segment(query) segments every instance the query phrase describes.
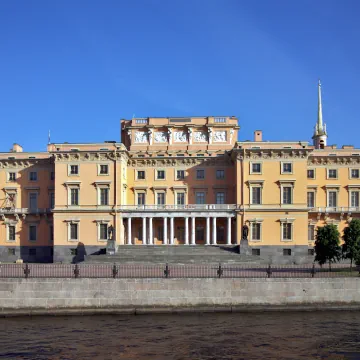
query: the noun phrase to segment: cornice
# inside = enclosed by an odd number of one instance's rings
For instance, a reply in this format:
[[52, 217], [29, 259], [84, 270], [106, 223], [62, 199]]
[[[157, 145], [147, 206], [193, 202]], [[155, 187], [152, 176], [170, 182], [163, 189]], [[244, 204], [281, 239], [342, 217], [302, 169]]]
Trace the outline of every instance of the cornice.
[[65, 152], [55, 153], [54, 156], [55, 162], [60, 162], [87, 161], [91, 162], [108, 161], [127, 161], [129, 157], [126, 153], [121, 152], [121, 153], [113, 151], [109, 152], [97, 151], [95, 152], [91, 151], [86, 152]]
[[236, 155], [236, 160], [244, 160], [242, 159], [249, 160], [282, 160], [286, 159], [297, 160], [302, 160], [307, 159], [310, 153], [310, 149], [262, 149], [264, 148], [256, 149], [249, 149], [239, 148], [241, 149], [234, 148], [233, 150]]
[[360, 165], [360, 157], [346, 156], [310, 156], [308, 159], [308, 165], [310, 166], [314, 165], [315, 166], [336, 165], [340, 166], [353, 165]]
[[54, 162], [52, 157], [44, 159], [0, 159], [0, 169], [23, 169], [28, 168], [34, 166], [43, 166], [50, 165]]

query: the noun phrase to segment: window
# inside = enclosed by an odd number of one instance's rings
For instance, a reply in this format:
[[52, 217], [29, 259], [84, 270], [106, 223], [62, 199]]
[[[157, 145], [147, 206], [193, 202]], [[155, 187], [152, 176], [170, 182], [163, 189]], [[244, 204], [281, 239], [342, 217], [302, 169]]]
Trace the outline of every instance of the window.
[[136, 119], [136, 124], [147, 124], [147, 119]]
[[8, 173], [8, 181], [16, 181], [16, 174], [15, 172], [12, 172]]
[[291, 249], [283, 249], [283, 256], [291, 256]]
[[177, 154], [176, 156], [180, 157], [184, 157], [184, 154]]
[[108, 175], [109, 173], [109, 169], [107, 164], [101, 164], [100, 167], [100, 172], [99, 170], [100, 175]]
[[142, 242], [143, 238], [143, 228], [141, 225], [138, 229], [138, 240], [141, 240]]
[[185, 235], [185, 231], [184, 227], [178, 227], [177, 230], [177, 239], [181, 241], [184, 241]]
[[70, 165], [70, 175], [77, 175], [79, 174], [79, 170], [78, 165]]
[[331, 179], [337, 179], [337, 169], [328, 169], [328, 178]]
[[215, 117], [214, 120], [215, 123], [224, 123], [226, 122], [226, 118], [224, 117]]
[[158, 229], [158, 240], [162, 240], [160, 241], [164, 240], [164, 233], [163, 229], [164, 230], [162, 226], [159, 226]]
[[308, 192], [307, 193], [307, 207], [310, 208], [314, 208], [315, 206], [315, 193], [312, 191]]
[[216, 204], [225, 204], [225, 193], [223, 192], [217, 192], [216, 195]]
[[165, 193], [163, 192], [158, 192], [157, 195], [157, 205], [165, 205]]
[[313, 169], [308, 169], [307, 172], [307, 178], [310, 179], [314, 179], [315, 177], [315, 170]]
[[71, 256], [77, 256], [77, 248], [72, 248], [74, 249], [70, 249], [70, 252]]
[[260, 249], [252, 249], [252, 255], [255, 256], [260, 256]]
[[37, 239], [37, 229], [36, 225], [29, 225], [29, 241], [36, 241]]
[[52, 182], [55, 178], [55, 172], [53, 171], [51, 172], [50, 173], [50, 180], [52, 180]]
[[139, 158], [144, 158], [146, 156], [144, 155], [138, 155]]
[[315, 254], [315, 250], [313, 249], [308, 249], [308, 255], [310, 256], [314, 256]]
[[100, 188], [100, 205], [105, 205], [103, 206], [109, 205], [109, 189], [107, 188]]
[[282, 172], [283, 174], [287, 174], [292, 173], [292, 163], [282, 163]]
[[70, 240], [78, 240], [78, 224], [76, 223], [71, 223], [70, 226]]
[[79, 189], [77, 188], [71, 188], [70, 193], [70, 205], [76, 206], [79, 205]]
[[199, 179], [204, 179], [205, 177], [205, 170], [201, 169], [199, 170], [197, 170], [196, 173], [196, 178]]
[[204, 154], [197, 154], [197, 157], [204, 157]]
[[185, 171], [183, 170], [177, 170], [176, 175], [177, 173], [177, 180], [184, 180], [185, 178]]
[[282, 204], [292, 204], [292, 187], [288, 186], [285, 186], [282, 188], [283, 192], [283, 200]]
[[15, 226], [11, 225], [9, 225], [8, 228], [8, 241], [15, 241], [15, 237], [16, 231]]
[[100, 224], [99, 233], [100, 231], [99, 238], [101, 240], [107, 240], [108, 236], [108, 228], [107, 224]]
[[251, 240], [258, 241], [262, 240], [261, 239], [261, 223], [252, 223], [251, 226]]
[[253, 186], [252, 188], [251, 186], [251, 204], [261, 204], [261, 187], [257, 186]]
[[100, 148], [100, 151], [108, 151], [110, 149], [106, 148]]
[[225, 171], [223, 170], [216, 170], [216, 178], [219, 179], [224, 179], [225, 177]]
[[292, 223], [283, 223], [282, 226], [282, 236], [283, 234], [282, 240], [292, 240]]
[[32, 181], [37, 181], [37, 172], [31, 171], [29, 174], [29, 180]]
[[205, 204], [205, 193], [203, 192], [196, 192], [196, 204]]
[[165, 180], [165, 171], [163, 170], [157, 170], [157, 179], [160, 180]]
[[140, 205], [145, 205], [145, 193], [138, 193], [137, 196], [137, 204]]
[[359, 179], [359, 169], [351, 169], [351, 178], [355, 179]]
[[203, 241], [204, 239], [204, 227], [199, 226], [197, 227], [196, 228], [196, 240]]
[[141, 170], [142, 171], [137, 171], [137, 179], [140, 180], [145, 180], [145, 171]]
[[329, 191], [328, 194], [328, 206], [331, 207], [336, 207], [337, 205], [337, 191]]
[[219, 242], [223, 242], [225, 238], [225, 230], [223, 226], [218, 226], [217, 229], [217, 239]]
[[55, 206], [55, 194], [54, 192], [50, 192], [49, 194], [50, 198], [50, 207], [52, 210]]
[[252, 163], [251, 166], [251, 174], [261, 174], [261, 163]]
[[309, 224], [308, 227], [308, 240], [313, 241], [315, 240], [315, 225]]
[[15, 248], [8, 248], [8, 255], [11, 256], [15, 256], [16, 252], [15, 253]]
[[359, 191], [351, 191], [351, 207], [359, 207]]
[[185, 193], [177, 193], [176, 198], [176, 204], [179, 205], [185, 205]]
[[38, 205], [37, 207], [37, 195], [39, 194], [35, 193], [30, 193], [29, 196], [29, 208], [32, 209], [37, 209]]

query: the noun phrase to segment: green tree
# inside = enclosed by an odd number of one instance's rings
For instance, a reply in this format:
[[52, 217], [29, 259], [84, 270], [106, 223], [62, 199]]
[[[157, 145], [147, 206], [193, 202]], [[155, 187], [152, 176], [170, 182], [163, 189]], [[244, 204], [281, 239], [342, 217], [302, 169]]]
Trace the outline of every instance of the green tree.
[[343, 237], [344, 243], [342, 246], [342, 253], [344, 258], [350, 259], [350, 272], [352, 269], [352, 264], [354, 260], [358, 264], [360, 261], [360, 219], [354, 219], [350, 222], [349, 226], [344, 229], [344, 233]]
[[341, 248], [339, 244], [340, 242], [340, 235], [338, 230], [335, 225], [326, 225], [323, 227], [318, 227], [317, 234], [315, 244], [315, 254], [316, 252], [315, 261], [322, 265], [328, 262], [330, 271], [331, 271], [331, 263], [339, 261], [341, 258]]

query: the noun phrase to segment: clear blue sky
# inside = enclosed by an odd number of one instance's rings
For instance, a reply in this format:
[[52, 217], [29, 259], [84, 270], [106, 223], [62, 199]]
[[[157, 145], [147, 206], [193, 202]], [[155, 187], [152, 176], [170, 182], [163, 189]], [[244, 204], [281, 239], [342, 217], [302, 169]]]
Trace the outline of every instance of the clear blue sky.
[[252, 139], [254, 129], [263, 129], [265, 140], [310, 140], [317, 115], [317, 79], [321, 78], [323, 89], [323, 116], [328, 128], [329, 144], [353, 144], [360, 148], [360, 71], [360, 0], [248, 0], [105, 0], [99, 1], [81, 0], [1, 0], [0, 6], [0, 151], [6, 151], [17, 141], [28, 151], [41, 151], [46, 149], [48, 129], [51, 129], [51, 142], [91, 142], [107, 140], [119, 140], [119, 118], [157, 116], [236, 115], [239, 119], [241, 140]]

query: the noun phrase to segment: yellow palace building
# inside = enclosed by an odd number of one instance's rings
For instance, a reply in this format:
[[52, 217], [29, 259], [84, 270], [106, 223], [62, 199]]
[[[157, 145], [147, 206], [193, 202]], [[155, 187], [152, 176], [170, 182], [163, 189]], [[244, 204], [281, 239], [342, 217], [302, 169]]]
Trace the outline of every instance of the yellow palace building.
[[88, 255], [97, 253], [107, 247], [109, 234], [114, 239], [116, 251], [121, 252], [121, 246], [209, 246], [213, 245], [233, 246], [240, 243], [244, 225], [249, 228], [248, 243], [252, 254], [287, 262], [312, 262], [313, 248], [317, 227], [330, 223], [337, 224], [341, 233], [352, 218], [359, 217], [360, 167], [360, 150], [350, 146], [337, 147], [327, 145], [327, 130], [322, 118], [321, 87], [319, 83], [318, 92], [318, 117], [313, 136], [313, 144], [303, 141], [286, 142], [264, 141], [262, 131], [255, 129], [253, 141], [238, 141], [238, 119], [233, 116], [138, 118], [120, 121], [122, 143], [110, 142], [84, 144], [50, 143], [46, 152], [27, 153], [16, 143], [10, 152], [0, 152], [0, 261], [12, 261], [21, 258], [25, 261], [69, 261], [81, 244]]

